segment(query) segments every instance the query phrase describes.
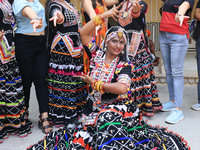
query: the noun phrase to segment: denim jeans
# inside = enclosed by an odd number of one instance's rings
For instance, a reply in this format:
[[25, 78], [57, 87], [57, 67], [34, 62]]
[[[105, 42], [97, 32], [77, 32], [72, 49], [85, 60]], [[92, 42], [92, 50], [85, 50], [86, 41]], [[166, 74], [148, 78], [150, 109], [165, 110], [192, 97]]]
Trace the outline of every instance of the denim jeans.
[[161, 30], [159, 37], [160, 47], [164, 65], [166, 74], [166, 78], [169, 92], [169, 96], [170, 100], [174, 100], [175, 102], [175, 107], [182, 107], [183, 96], [184, 84], [183, 68], [185, 56], [187, 52], [189, 43], [188, 42], [187, 36], [185, 35], [176, 34], [168, 32], [162, 32]]
[[48, 112], [48, 89], [47, 85], [46, 78], [48, 67], [48, 52], [45, 45], [46, 44], [44, 36], [35, 36], [20, 34], [16, 34], [15, 37], [15, 45], [16, 57], [19, 67], [22, 78], [23, 88], [24, 88], [25, 102], [27, 109], [29, 108], [30, 91], [32, 83], [34, 83], [36, 92], [36, 96], [39, 104], [39, 108], [40, 114], [44, 112]]
[[[200, 79], [200, 35], [196, 42], [196, 53], [197, 63], [198, 77]], [[198, 94], [198, 102], [200, 105], [200, 80], [198, 81], [197, 89], [198, 91], [197, 90]]]

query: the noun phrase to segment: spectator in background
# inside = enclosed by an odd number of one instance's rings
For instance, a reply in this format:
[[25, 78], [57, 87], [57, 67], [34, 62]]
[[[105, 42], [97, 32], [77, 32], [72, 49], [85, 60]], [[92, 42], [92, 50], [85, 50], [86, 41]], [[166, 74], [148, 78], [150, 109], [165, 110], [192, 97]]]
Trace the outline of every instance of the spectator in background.
[[15, 32], [15, 36], [16, 56], [19, 66], [20, 71], [22, 76], [22, 80], [24, 89], [26, 106], [28, 111], [29, 106], [30, 94], [32, 83], [34, 83], [36, 92], [36, 96], [39, 104], [39, 110], [40, 114], [38, 123], [38, 127], [45, 133], [49, 133], [53, 130], [48, 120], [48, 111], [49, 113], [48, 104], [48, 91], [46, 79], [48, 64], [48, 52], [46, 48], [46, 42], [44, 34], [44, 30], [46, 26], [45, 12], [44, 8], [41, 3], [37, 0], [14, 0], [13, 6], [13, 10], [16, 17], [18, 29]]
[[[200, 35], [196, 41], [196, 51], [197, 65], [198, 75], [199, 79], [200, 79]], [[198, 82], [197, 88], [198, 96], [198, 102], [196, 104], [192, 105], [192, 106], [191, 108], [195, 110], [200, 110], [200, 80]], [[196, 7], [194, 15], [195, 19], [197, 19], [198, 22], [200, 22], [200, 0], [199, 0]]]
[[183, 69], [184, 61], [188, 48], [189, 31], [188, 30], [188, 22], [187, 22], [189, 17], [185, 15], [192, 11], [193, 3], [194, 5], [194, 0], [181, 0], [177, 1], [171, 0], [164, 0], [161, 23], [160, 24], [160, 34], [159, 39], [161, 52], [165, 69], [168, 88], [170, 101], [163, 104], [162, 111], [171, 111], [171, 112], [165, 121], [168, 123], [177, 123], [183, 119], [184, 117], [181, 109], [182, 105], [183, 97], [184, 84]]

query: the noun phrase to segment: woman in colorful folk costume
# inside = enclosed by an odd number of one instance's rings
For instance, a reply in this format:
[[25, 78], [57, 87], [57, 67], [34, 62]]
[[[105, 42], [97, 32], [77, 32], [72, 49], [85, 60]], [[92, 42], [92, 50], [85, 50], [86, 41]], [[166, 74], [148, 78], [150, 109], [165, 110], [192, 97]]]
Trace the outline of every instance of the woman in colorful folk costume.
[[140, 0], [133, 1], [131, 0], [124, 0], [122, 8], [120, 11], [122, 12], [119, 18], [118, 19], [119, 25], [123, 27], [126, 31], [128, 34], [130, 47], [128, 52], [129, 58], [134, 67], [131, 78], [132, 78], [131, 87], [131, 98], [137, 103], [138, 107], [140, 107], [144, 115], [149, 116], [153, 116], [154, 114], [154, 110], [157, 110], [162, 109], [162, 105], [159, 100], [158, 96], [158, 92], [156, 84], [154, 72], [153, 67], [152, 58], [150, 57], [150, 53], [148, 50], [148, 46], [144, 36], [145, 26], [145, 14], [147, 10], [147, 5], [144, 1]]
[[[82, 11], [83, 25], [84, 25], [96, 16], [103, 13], [103, 12], [107, 11], [107, 6], [113, 6], [113, 5], [118, 3], [118, 0], [83, 0], [82, 7]], [[93, 36], [91, 37], [95, 37], [96, 44], [100, 47], [105, 37], [106, 32], [108, 28], [108, 19], [106, 19], [101, 25], [96, 27], [93, 31], [91, 35]], [[89, 59], [85, 51], [84, 52], [83, 54], [84, 58], [84, 73], [87, 73], [89, 70]]]
[[128, 63], [126, 53], [128, 46], [127, 35], [124, 29], [118, 26], [112, 28], [107, 32], [103, 46], [107, 51], [97, 50], [99, 49], [95, 42], [90, 35], [90, 34], [94, 28], [102, 23], [104, 18], [108, 16], [117, 16], [118, 10], [114, 6], [114, 8], [94, 18], [82, 28], [80, 32], [82, 41], [87, 53], [91, 59], [91, 74], [89, 75], [82, 74], [81, 78], [91, 85], [91, 89], [92, 93], [88, 96], [88, 100], [94, 104], [86, 106], [92, 106], [92, 113], [88, 112], [89, 115], [86, 116], [82, 119], [84, 126], [81, 126], [77, 129], [67, 129], [65, 128], [54, 132], [50, 134], [36, 144], [28, 148], [28, 150], [51, 149], [61, 149], [70, 150], [75, 149], [80, 150], [119, 150], [136, 150], [141, 149], [152, 150], [163, 149], [167, 150], [176, 149], [181, 149], [185, 150], [188, 149], [178, 136], [167, 132], [164, 128], [161, 129], [149, 126], [140, 118], [139, 110], [134, 103], [127, 98], [130, 82], [131, 67]]
[[[67, 1], [63, 0], [52, 0], [47, 2], [48, 6], [47, 10], [49, 11], [48, 14], [50, 19], [49, 26], [49, 33], [50, 37], [53, 36], [51, 46], [48, 76], [49, 100], [49, 107], [50, 109], [49, 114], [51, 121], [56, 127], [61, 126], [66, 123], [66, 124], [77, 120], [78, 116], [82, 111], [84, 103], [86, 103], [87, 92], [86, 83], [81, 79], [74, 76], [80, 75], [83, 70], [83, 65], [82, 46], [79, 33], [79, 15], [77, 11], [72, 4]], [[54, 35], [51, 34], [54, 33]]]
[[[84, 25], [89, 21], [95, 17], [95, 16], [104, 12], [107, 11], [107, 8], [105, 3], [104, 0], [83, 0], [82, 11], [83, 25]], [[107, 30], [107, 26], [108, 22], [107, 20], [100, 26], [96, 27], [92, 34], [93, 37], [95, 37], [96, 44], [100, 47], [100, 45], [102, 42], [104, 38], [105, 34]]]
[[13, 41], [13, 29], [16, 28], [15, 20], [13, 14], [11, 5], [12, 1], [0, 0], [0, 143], [2, 143], [4, 139], [8, 138], [9, 134], [18, 134], [19, 137], [25, 137], [29, 132], [30, 134], [30, 129], [32, 124], [27, 118], [27, 113], [24, 99], [24, 95], [21, 76], [19, 74], [19, 69], [15, 57], [15, 49]]
[[[114, 4], [118, 4], [118, 0], [83, 0], [82, 11], [83, 21], [83, 25], [84, 25], [92, 19], [97, 15], [101, 14], [106, 11], [107, 11], [107, 6], [113, 6]], [[101, 25], [101, 26], [96, 27], [94, 31], [92, 32], [92, 36], [95, 37], [96, 44], [100, 47], [103, 40], [104, 40], [106, 32], [108, 28], [108, 20], [106, 19]]]

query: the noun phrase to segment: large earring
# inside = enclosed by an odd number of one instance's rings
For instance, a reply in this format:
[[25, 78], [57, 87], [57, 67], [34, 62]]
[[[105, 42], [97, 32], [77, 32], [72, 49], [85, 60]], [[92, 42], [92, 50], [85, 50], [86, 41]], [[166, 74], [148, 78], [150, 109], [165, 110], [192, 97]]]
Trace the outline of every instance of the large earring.
[[107, 44], [106, 46], [105, 44], [104, 49], [103, 51], [106, 52], [107, 50]]
[[124, 54], [124, 51], [122, 51], [121, 54]]

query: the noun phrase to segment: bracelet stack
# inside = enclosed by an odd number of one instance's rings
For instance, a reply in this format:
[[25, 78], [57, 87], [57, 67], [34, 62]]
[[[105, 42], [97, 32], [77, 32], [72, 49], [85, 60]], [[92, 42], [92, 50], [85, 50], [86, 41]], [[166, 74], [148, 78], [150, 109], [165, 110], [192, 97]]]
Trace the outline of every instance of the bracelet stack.
[[136, 12], [138, 13], [133, 13], [133, 11], [131, 11], [131, 16], [134, 18], [138, 18], [140, 15], [140, 11]]
[[101, 16], [97, 16], [93, 18], [93, 23], [96, 25], [94, 26], [98, 26], [102, 24], [105, 20], [100, 17]]
[[102, 94], [104, 93], [103, 87], [105, 83], [106, 82], [100, 81], [95, 80], [92, 84], [92, 89], [98, 91]]

